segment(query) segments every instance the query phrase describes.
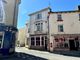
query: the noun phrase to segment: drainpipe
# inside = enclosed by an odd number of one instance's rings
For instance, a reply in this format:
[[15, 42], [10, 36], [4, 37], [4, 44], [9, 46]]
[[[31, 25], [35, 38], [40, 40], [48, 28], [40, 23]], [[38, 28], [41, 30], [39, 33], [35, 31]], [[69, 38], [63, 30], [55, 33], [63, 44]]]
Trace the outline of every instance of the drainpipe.
[[48, 17], [47, 16], [48, 26], [48, 35], [47, 33], [48, 37], [48, 41], [47, 44], [48, 42], [48, 47], [47, 47], [49, 51], [50, 49], [50, 31], [49, 22], [49, 18], [51, 10], [50, 6], [49, 8]]

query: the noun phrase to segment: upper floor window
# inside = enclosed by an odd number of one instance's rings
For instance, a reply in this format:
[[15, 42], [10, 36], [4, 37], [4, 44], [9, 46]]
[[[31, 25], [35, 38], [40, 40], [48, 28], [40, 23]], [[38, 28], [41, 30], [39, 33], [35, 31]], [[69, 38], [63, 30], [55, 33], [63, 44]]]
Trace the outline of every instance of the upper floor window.
[[59, 32], [63, 32], [64, 30], [63, 29], [63, 25], [58, 25], [58, 30]]
[[43, 23], [37, 23], [36, 25], [37, 31], [42, 31], [43, 29]]
[[57, 20], [60, 21], [62, 21], [62, 15], [60, 14], [57, 15]]
[[42, 19], [42, 14], [37, 14], [37, 19]]

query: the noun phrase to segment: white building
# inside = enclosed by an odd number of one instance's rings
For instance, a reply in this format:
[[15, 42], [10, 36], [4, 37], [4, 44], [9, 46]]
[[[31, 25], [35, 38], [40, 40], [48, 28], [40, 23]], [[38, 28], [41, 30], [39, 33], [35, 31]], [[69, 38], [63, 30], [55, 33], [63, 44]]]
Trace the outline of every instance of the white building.
[[29, 28], [28, 26], [29, 37], [27, 41], [28, 41], [28, 44], [29, 48], [40, 49], [44, 49], [52, 51], [57, 50], [79, 50], [80, 44], [80, 7], [77, 8], [79, 8], [78, 10], [70, 11], [63, 11], [53, 12], [49, 9], [51, 8], [46, 8], [31, 14], [29, 14], [30, 18], [30, 22], [28, 24]]
[[50, 14], [49, 19], [49, 34], [50, 38], [49, 43], [51, 45], [47, 46], [51, 48], [49, 49], [50, 51], [57, 50], [78, 50], [80, 46], [80, 8], [79, 6], [79, 10], [69, 11], [65, 11], [53, 12], [49, 12], [49, 16]]
[[44, 8], [46, 9], [43, 9], [39, 11], [29, 14], [30, 18], [29, 29], [28, 28], [29, 36], [28, 42], [29, 44], [29, 48], [40, 49], [47, 49], [47, 41], [48, 27], [48, 19], [47, 21], [48, 16], [49, 8]]

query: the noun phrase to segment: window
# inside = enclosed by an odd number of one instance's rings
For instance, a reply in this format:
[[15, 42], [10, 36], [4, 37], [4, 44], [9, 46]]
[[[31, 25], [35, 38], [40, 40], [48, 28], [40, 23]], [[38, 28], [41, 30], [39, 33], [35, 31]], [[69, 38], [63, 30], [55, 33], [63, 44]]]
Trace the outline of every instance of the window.
[[37, 19], [42, 19], [42, 14], [37, 14]]
[[2, 45], [2, 35], [0, 35], [0, 49]]
[[62, 16], [63, 15], [59, 14], [57, 15], [58, 21], [62, 21]]
[[80, 13], [79, 15], [79, 22], [80, 20]]
[[42, 42], [41, 40], [42, 45], [44, 45], [44, 37], [41, 38]]
[[63, 25], [58, 25], [58, 30], [59, 32], [63, 32]]
[[40, 23], [38, 23], [37, 25], [36, 23], [37, 31], [40, 31]]
[[43, 23], [37, 23], [36, 26], [37, 27], [37, 31], [42, 31], [43, 29]]
[[66, 48], [68, 48], [68, 43], [65, 43], [64, 46]]
[[31, 37], [31, 45], [34, 45], [35, 43], [34, 37]]
[[40, 37], [36, 37], [36, 45], [40, 45]]

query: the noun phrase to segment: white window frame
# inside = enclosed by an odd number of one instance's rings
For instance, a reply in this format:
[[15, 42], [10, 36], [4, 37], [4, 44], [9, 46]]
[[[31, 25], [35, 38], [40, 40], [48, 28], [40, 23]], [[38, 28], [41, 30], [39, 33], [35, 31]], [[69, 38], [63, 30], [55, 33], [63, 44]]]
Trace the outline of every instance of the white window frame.
[[62, 20], [62, 15], [61, 14], [57, 14], [57, 20]]
[[[43, 23], [36, 23], [36, 31], [43, 31]], [[38, 30], [38, 28], [39, 28], [39, 29]]]
[[42, 14], [40, 13], [39, 12], [36, 16], [36, 20], [38, 20], [42, 19]]
[[[64, 32], [64, 26], [63, 25], [59, 25], [58, 26], [58, 32], [59, 32]], [[62, 27], [61, 29], [61, 26], [63, 27], [63, 30], [61, 31]]]

